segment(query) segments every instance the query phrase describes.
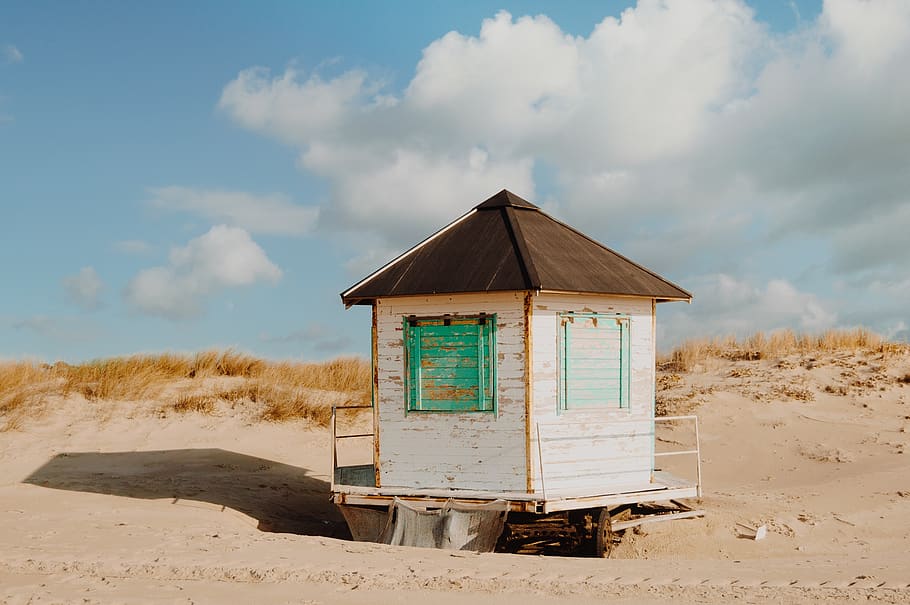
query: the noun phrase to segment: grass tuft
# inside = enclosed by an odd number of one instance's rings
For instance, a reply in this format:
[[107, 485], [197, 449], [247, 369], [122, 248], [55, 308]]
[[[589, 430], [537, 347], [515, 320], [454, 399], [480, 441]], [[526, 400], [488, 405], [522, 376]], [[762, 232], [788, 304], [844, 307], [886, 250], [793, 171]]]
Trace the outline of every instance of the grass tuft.
[[195, 355], [188, 377], [220, 376], [249, 378], [259, 376], [267, 365], [263, 360], [229, 349], [221, 352], [214, 350], [202, 352]]
[[298, 389], [303, 388], [342, 392], [359, 392], [359, 400], [368, 402], [371, 378], [370, 363], [362, 358], [352, 357], [344, 357], [322, 363], [300, 363], [282, 362], [271, 364], [263, 371], [260, 377], [266, 383], [279, 384]]
[[187, 394], [179, 397], [175, 403], [171, 406], [173, 410], [179, 413], [183, 413], [194, 412], [208, 415], [214, 413], [216, 406], [216, 400], [214, 396], [203, 394]]
[[0, 363], [0, 432], [18, 429], [22, 424], [23, 420], [42, 404], [46, 396], [55, 389], [58, 382], [55, 366], [48, 366], [27, 362]]
[[321, 426], [328, 426], [332, 412], [331, 404], [321, 402], [301, 393], [283, 393], [271, 388], [263, 402], [264, 406], [260, 417], [265, 421], [280, 422], [295, 419], [302, 419], [310, 421]]

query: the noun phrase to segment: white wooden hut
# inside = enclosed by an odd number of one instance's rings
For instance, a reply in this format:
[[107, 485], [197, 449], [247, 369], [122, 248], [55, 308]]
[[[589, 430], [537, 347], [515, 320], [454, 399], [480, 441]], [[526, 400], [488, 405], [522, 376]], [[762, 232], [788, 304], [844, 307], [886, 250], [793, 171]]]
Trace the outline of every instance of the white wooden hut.
[[372, 306], [373, 404], [373, 464], [336, 466], [332, 489], [338, 505], [383, 505], [395, 498], [424, 506], [440, 506], [450, 498], [475, 502], [505, 500], [511, 510], [537, 514], [697, 496], [699, 481], [683, 481], [655, 471], [655, 306], [664, 301], [691, 301], [690, 293], [550, 216], [505, 189], [343, 292], [344, 304]]

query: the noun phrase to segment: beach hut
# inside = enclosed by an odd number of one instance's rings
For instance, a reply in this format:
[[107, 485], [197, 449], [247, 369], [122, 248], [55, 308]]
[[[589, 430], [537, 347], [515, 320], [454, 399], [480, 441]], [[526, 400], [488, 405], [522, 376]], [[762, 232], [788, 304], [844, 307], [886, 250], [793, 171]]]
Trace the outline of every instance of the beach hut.
[[[540, 539], [574, 545], [592, 544], [599, 554], [608, 553], [613, 534], [638, 522], [630, 507], [649, 502], [677, 502], [700, 494], [700, 467], [694, 479], [684, 480], [659, 470], [661, 452], [655, 451], [655, 308], [658, 303], [692, 300], [687, 291], [559, 221], [513, 193], [501, 191], [340, 294], [345, 306], [368, 305], [372, 310], [373, 403], [371, 432], [343, 435], [335, 428], [342, 409], [333, 418], [333, 497], [346, 516], [355, 538], [481, 550], [497, 539], [514, 547]], [[451, 530], [459, 513], [477, 528], [485, 504], [494, 511], [486, 540], [441, 535], [440, 523]], [[359, 464], [339, 462], [338, 445], [349, 438], [370, 441], [372, 460]], [[666, 514], [672, 519], [697, 513], [685, 507]], [[676, 453], [697, 455], [697, 446]]]

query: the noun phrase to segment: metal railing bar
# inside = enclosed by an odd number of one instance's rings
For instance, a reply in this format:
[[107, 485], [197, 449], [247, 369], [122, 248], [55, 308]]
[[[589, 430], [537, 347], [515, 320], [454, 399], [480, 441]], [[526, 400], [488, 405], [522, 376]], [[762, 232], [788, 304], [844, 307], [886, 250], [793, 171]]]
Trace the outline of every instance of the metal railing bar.
[[372, 437], [376, 433], [367, 433], [363, 434], [335, 435], [335, 439], [352, 438]]
[[334, 405], [332, 408], [331, 421], [332, 444], [331, 449], [332, 463], [332, 467], [330, 486], [331, 492], [334, 493], [335, 489], [335, 476], [337, 468], [337, 453], [336, 448], [337, 444], [336, 423], [336, 409]]
[[602, 424], [637, 423], [647, 423], [653, 420], [655, 422], [662, 422], [684, 420], [697, 420], [697, 415], [683, 415], [679, 416], [659, 416], [648, 418], [613, 418], [591, 419], [575, 421], [537, 423], [543, 427], [572, 425], [577, 424], [581, 425]]
[[[550, 426], [581, 425], [589, 425], [593, 423], [611, 424], [630, 423], [662, 422], [687, 421], [694, 421], [695, 443], [695, 449], [663, 452], [654, 452], [653, 457], [684, 455], [694, 455], [696, 459], [696, 495], [700, 498], [703, 492], [702, 487], [702, 464], [700, 450], [700, 437], [697, 415], [680, 415], [678, 416], [657, 416], [650, 418], [611, 418], [607, 419], [575, 421], [552, 423], [537, 423], [538, 449], [539, 459], [542, 459], [542, 445], [544, 441], [550, 442], [555, 439], [545, 439], [540, 436], [541, 424], [545, 427]], [[601, 438], [614, 437], [631, 437], [649, 435], [655, 435], [654, 431], [638, 433], [634, 430], [628, 433], [619, 433], [611, 435], [598, 436]]]
[[697, 497], [701, 498], [702, 494], [701, 460], [700, 451], [699, 426], [697, 417], [696, 416], [695, 422], [696, 457], [697, 475], [696, 484], [697, 482]]
[[[546, 492], [546, 488], [544, 476], [544, 467], [539, 423], [537, 423], [536, 427], [538, 451], [538, 459], [540, 471], [541, 486], [544, 502], [547, 500]], [[545, 503], [543, 507], [547, 507]]]

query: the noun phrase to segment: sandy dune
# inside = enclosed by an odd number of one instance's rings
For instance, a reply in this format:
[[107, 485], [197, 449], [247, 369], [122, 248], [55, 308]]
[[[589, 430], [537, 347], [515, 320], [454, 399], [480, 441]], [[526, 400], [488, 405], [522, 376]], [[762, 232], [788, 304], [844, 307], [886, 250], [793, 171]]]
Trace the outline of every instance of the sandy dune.
[[[905, 453], [910, 422], [910, 358], [862, 354], [764, 361], [714, 361], [689, 373], [661, 375], [659, 399], [670, 413], [694, 409], [700, 418], [706, 518], [650, 525], [641, 533], [628, 532], [611, 560], [493, 554], [452, 553], [348, 542], [343, 521], [328, 500], [329, 435], [305, 425], [254, 422], [223, 408], [214, 415], [161, 413], [156, 403], [90, 403], [81, 399], [53, 402], [45, 416], [0, 436], [0, 603], [167, 603], [270, 602], [283, 603], [405, 603], [424, 596], [438, 603], [595, 603], [689, 603], [910, 602], [910, 457]], [[687, 445], [690, 433], [681, 426], [661, 431], [660, 444]], [[768, 528], [768, 537], [760, 542], [741, 537], [737, 523]]]

